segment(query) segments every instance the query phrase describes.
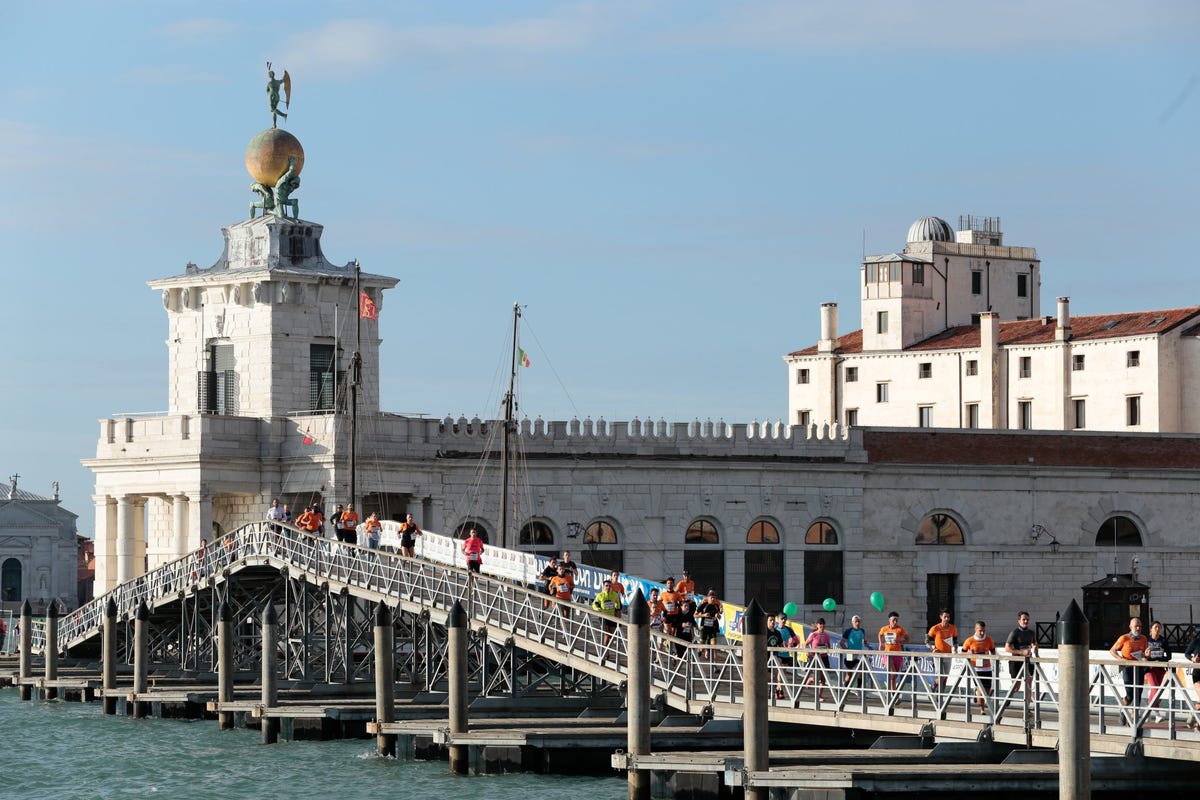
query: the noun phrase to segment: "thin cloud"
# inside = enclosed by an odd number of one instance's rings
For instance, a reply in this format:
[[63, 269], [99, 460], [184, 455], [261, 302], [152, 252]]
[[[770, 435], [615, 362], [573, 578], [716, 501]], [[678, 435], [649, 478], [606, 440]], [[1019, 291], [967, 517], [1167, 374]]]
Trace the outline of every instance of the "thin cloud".
[[234, 34], [244, 28], [241, 24], [227, 20], [212, 18], [196, 18], [198, 19], [183, 20], [163, 26], [160, 30], [163, 35], [174, 39], [188, 41], [202, 41]]
[[401, 60], [432, 59], [443, 61], [471, 60], [478, 57], [511, 56], [529, 57], [584, 50], [614, 30], [621, 13], [621, 3], [610, 6], [589, 3], [564, 6], [544, 16], [499, 22], [487, 25], [449, 25], [395, 26], [364, 19], [333, 21], [318, 29], [290, 37], [285, 44], [287, 63], [315, 72], [354, 75]]
[[773, 2], [738, 4], [720, 18], [662, 35], [659, 40], [680, 47], [741, 47], [753, 49], [802, 48], [811, 52], [852, 51], [866, 56], [883, 48], [913, 54], [928, 48], [962, 51], [1035, 49], [1057, 47], [1094, 49], [1163, 39], [1194, 40], [1200, 35], [1200, 5], [1190, 0], [1166, 0], [1138, 5], [1110, 0], [1062, 0], [1050, 4], [1040, 0], [1011, 0], [1002, 4], [982, 5], [963, 4], [957, 0], [862, 0], [853, 4]]
[[190, 67], [181, 65], [160, 65], [158, 66], [141, 66], [133, 68], [126, 73], [128, 77], [137, 82], [158, 85], [209, 85], [224, 84], [228, 82], [226, 78], [218, 74], [198, 71]]

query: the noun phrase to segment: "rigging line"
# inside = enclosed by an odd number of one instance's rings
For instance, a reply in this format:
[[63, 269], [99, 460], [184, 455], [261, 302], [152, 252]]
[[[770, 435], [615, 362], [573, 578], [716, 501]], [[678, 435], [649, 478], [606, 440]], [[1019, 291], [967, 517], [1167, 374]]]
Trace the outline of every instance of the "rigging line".
[[467, 489], [454, 504], [453, 509], [456, 518], [464, 515], [477, 520], [483, 520], [480, 513], [482, 504], [481, 497], [483, 483], [487, 473], [488, 457], [492, 451], [497, 433], [497, 425], [489, 425], [487, 440], [475, 468], [472, 480]]
[[546, 364], [555, 378], [566, 397], [576, 417], [582, 416], [571, 394], [554, 366], [548, 352], [541, 342], [529, 321], [527, 316], [523, 313], [522, 317], [525, 321], [524, 329], [527, 330], [534, 340], [538, 347], [539, 352], [545, 359]]

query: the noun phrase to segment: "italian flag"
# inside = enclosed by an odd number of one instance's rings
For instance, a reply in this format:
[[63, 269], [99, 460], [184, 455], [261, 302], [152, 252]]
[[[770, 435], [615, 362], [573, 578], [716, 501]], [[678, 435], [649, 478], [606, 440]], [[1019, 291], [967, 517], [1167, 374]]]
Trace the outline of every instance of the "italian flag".
[[519, 353], [518, 360], [520, 365], [527, 368], [531, 366], [531, 361], [529, 357], [524, 349], [519, 348]]

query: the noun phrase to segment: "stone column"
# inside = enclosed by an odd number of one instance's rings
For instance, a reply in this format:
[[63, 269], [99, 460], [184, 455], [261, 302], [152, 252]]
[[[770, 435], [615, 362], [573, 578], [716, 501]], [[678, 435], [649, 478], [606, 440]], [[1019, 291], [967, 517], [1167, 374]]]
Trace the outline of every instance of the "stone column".
[[32, 696], [32, 687], [24, 681], [32, 677], [32, 610], [27, 598], [23, 603], [20, 610], [20, 629], [18, 645], [19, 649], [19, 668], [18, 675], [21, 682], [19, 688], [19, 699], [26, 701], [30, 700]]
[[[218, 645], [218, 704], [230, 703], [234, 700], [233, 681], [234, 660], [233, 656], [232, 613], [227, 601], [222, 601], [218, 611], [217, 627]], [[231, 730], [234, 726], [234, 715], [232, 711], [218, 710], [218, 725], [220, 730]]]
[[57, 681], [58, 673], [58, 619], [59, 613], [56, 600], [51, 600], [48, 605], [45, 618], [45, 634], [46, 638], [43, 655], [44, 659], [44, 675], [46, 683], [44, 690], [44, 699], [50, 700], [58, 698], [58, 690], [56, 686], [52, 686], [50, 682]]
[[188, 551], [187, 545], [188, 521], [188, 496], [183, 494], [179, 494], [172, 497], [173, 524], [173, 551], [176, 558], [184, 556]]
[[[449, 725], [451, 736], [468, 732], [467, 702], [468, 664], [467, 643], [468, 635], [467, 614], [460, 601], [456, 601], [447, 618], [448, 640]], [[468, 746], [461, 744], [451, 744], [449, 748], [449, 765], [452, 773], [463, 774], [468, 773]]]
[[[278, 672], [276, 655], [278, 635], [278, 618], [274, 603], [268, 599], [263, 612], [262, 626], [261, 673], [261, 703], [266, 710], [276, 707], [278, 703]], [[261, 722], [262, 744], [273, 744], [277, 742], [280, 724], [279, 718], [263, 715]]]
[[[743, 642], [743, 699], [744, 709], [743, 726], [745, 769], [748, 773], [769, 770], [768, 713], [769, 673], [765, 614], [756, 599], [751, 601], [743, 616], [744, 629]], [[745, 795], [748, 800], [768, 800], [769, 791], [766, 787], [746, 788]]]
[[115, 714], [117, 706], [116, 688], [117, 630], [117, 610], [114, 600], [110, 597], [106, 605], [102, 633], [102, 663], [103, 713], [109, 715]]
[[196, 492], [189, 492], [187, 544], [187, 551], [198, 549], [202, 538], [209, 540], [210, 544], [212, 539], [212, 494]]
[[1058, 622], [1058, 670], [1060, 695], [1059, 782], [1059, 800], [1085, 800], [1091, 796], [1090, 777], [1090, 727], [1088, 650], [1089, 646], [1089, 621], [1074, 599]]
[[147, 498], [143, 496], [138, 496], [132, 499], [132, 545], [130, 553], [132, 569], [131, 577], [138, 577], [147, 573], [146, 555], [147, 551], [146, 524], [146, 506]]
[[148, 662], [149, 610], [144, 601], [139, 603], [135, 613], [134, 642], [133, 716], [138, 719], [146, 717], [150, 704], [141, 698], [148, 692]]
[[94, 542], [95, 550], [95, 564], [94, 595], [100, 596], [113, 588], [112, 572], [115, 568], [115, 520], [109, 518], [116, 512], [108, 495], [95, 495], [93, 498], [95, 510]]
[[[630, 623], [628, 645], [627, 710], [627, 752], [632, 756], [648, 755], [651, 751], [650, 689], [650, 669], [651, 649], [648, 604], [639, 586], [630, 601]], [[628, 800], [649, 800], [651, 788], [649, 769], [627, 769]]]
[[121, 495], [116, 502], [116, 525], [117, 529], [116, 542], [116, 585], [120, 585], [130, 580], [136, 574], [132, 571], [133, 543], [133, 519], [134, 507], [129, 495]]
[[[395, 704], [394, 627], [392, 610], [383, 602], [376, 605], [374, 631], [376, 710], [376, 723], [381, 725], [395, 722]], [[377, 733], [377, 751], [379, 755], [395, 757], [396, 751], [396, 733]]]

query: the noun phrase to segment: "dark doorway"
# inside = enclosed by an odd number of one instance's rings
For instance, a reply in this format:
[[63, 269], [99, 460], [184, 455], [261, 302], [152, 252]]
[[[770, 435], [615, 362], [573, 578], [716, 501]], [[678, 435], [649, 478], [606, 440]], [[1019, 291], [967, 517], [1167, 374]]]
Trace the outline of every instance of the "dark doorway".
[[[951, 621], [962, 630], [956, 615], [956, 594], [957, 574], [928, 574], [927, 579], [927, 617], [925, 622], [926, 630], [940, 621], [940, 613], [942, 609], [949, 609], [951, 616]], [[912, 636], [912, 641], [919, 641], [924, 637]]]
[[716, 590], [719, 598], [725, 599], [724, 575], [724, 550], [684, 550], [684, 567], [689, 573], [691, 578], [695, 581], [697, 592], [705, 592], [710, 588]]

